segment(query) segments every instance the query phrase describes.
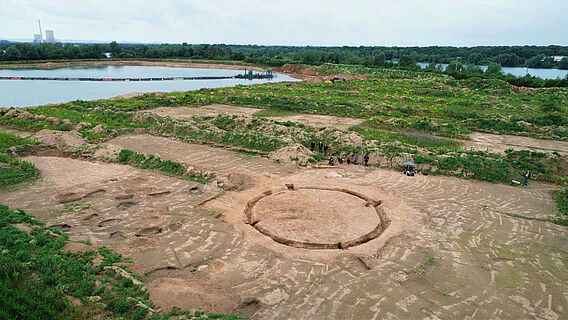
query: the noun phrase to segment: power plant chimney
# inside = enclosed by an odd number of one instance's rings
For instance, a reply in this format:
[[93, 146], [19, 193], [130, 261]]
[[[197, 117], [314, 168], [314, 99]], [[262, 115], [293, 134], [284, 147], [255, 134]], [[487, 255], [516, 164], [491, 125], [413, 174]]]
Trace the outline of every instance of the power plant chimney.
[[42, 32], [41, 27], [40, 19], [38, 19], [39, 31], [40, 38], [40, 42], [43, 42], [43, 36]]

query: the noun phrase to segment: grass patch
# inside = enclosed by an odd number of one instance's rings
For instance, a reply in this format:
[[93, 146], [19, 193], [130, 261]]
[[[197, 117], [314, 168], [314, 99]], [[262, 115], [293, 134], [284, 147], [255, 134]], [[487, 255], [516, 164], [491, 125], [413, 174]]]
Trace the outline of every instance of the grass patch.
[[38, 176], [39, 172], [35, 166], [31, 163], [11, 156], [7, 153], [11, 147], [16, 147], [25, 148], [38, 143], [38, 142], [31, 139], [23, 138], [17, 136], [11, 133], [5, 132], [0, 132], [0, 188], [3, 187], [33, 180]]
[[8, 157], [6, 154], [0, 153], [0, 188], [7, 186], [30, 181], [34, 179], [38, 176], [39, 172], [37, 168], [30, 162]]
[[568, 187], [564, 189], [559, 191], [557, 196], [556, 198], [557, 206], [560, 212], [564, 215], [568, 215]]
[[119, 163], [131, 165], [143, 169], [152, 169], [171, 176], [192, 181], [196, 181], [204, 184], [210, 182], [215, 177], [214, 173], [203, 174], [203, 173], [192, 170], [188, 170], [187, 166], [179, 162], [175, 162], [170, 160], [163, 160], [159, 157], [151, 154], [147, 155], [126, 149], [122, 149], [119, 154], [118, 159]]
[[548, 218], [542, 218], [530, 217], [522, 215], [510, 213], [505, 212], [504, 214], [508, 216], [527, 220], [537, 221], [546, 222], [550, 222], [559, 225], [568, 226], [568, 217], [566, 216], [561, 216], [553, 218], [552, 217]]
[[394, 132], [377, 128], [355, 127], [350, 127], [349, 130], [360, 134], [369, 140], [376, 140], [380, 142], [393, 142], [397, 141], [402, 143], [427, 149], [437, 149], [444, 148], [450, 150], [458, 150], [462, 147], [459, 142], [449, 139], [435, 136], [431, 134], [419, 132]]
[[36, 141], [28, 138], [22, 138], [13, 134], [8, 132], [0, 131], [0, 152], [7, 152], [8, 149], [12, 147], [16, 146], [33, 145], [38, 144], [40, 143]]
[[265, 118], [272, 117], [287, 117], [297, 115], [300, 113], [294, 111], [279, 109], [263, 109], [259, 111], [258, 111], [253, 114], [254, 117], [267, 117]]

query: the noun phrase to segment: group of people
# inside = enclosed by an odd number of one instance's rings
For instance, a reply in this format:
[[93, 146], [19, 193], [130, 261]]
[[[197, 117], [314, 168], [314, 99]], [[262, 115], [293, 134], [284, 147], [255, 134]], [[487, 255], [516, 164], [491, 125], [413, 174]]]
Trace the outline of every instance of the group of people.
[[[359, 165], [359, 154], [355, 152], [353, 155], [348, 154], [345, 158], [345, 161], [341, 156], [337, 158], [337, 162], [342, 165], [344, 161], [348, 164], [354, 163], [352, 164]], [[327, 157], [329, 151], [329, 147], [327, 143], [325, 145], [321, 140], [317, 145], [319, 153], [323, 153]], [[367, 152], [363, 157], [363, 162], [365, 166], [368, 166], [369, 158], [370, 158]], [[335, 160], [334, 158], [330, 153], [329, 162], [328, 160], [329, 165], [334, 166], [335, 164]], [[311, 151], [314, 152], [316, 145], [315, 141], [312, 140], [311, 145]]]
[[[337, 160], [339, 164], [343, 164], [344, 160], [348, 165], [352, 163], [356, 165], [358, 165], [359, 164], [358, 153], [354, 153], [353, 156], [349, 155], [345, 156], [345, 161], [342, 157], [338, 157]], [[365, 154], [363, 158], [364, 164], [366, 166], [368, 166], [369, 158], [369, 154]], [[329, 165], [333, 166], [334, 164], [334, 160], [333, 156], [330, 156], [329, 161]]]
[[[323, 150], [324, 156], [327, 156], [327, 153], [329, 149], [329, 146], [321, 141], [318, 144], [318, 149], [319, 153], [322, 153]], [[315, 141], [312, 140], [311, 145], [311, 150], [313, 153], [316, 145]]]

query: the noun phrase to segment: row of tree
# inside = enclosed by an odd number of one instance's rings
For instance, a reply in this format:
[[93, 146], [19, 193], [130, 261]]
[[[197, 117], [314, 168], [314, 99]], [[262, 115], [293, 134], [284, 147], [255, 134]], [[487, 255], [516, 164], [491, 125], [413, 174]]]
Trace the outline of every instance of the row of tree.
[[[497, 46], [463, 47], [318, 47], [235, 45], [216, 44], [218, 45], [164, 44], [149, 45], [143, 44], [119, 44], [115, 42], [108, 44], [46, 44], [17, 43], [0, 40], [0, 60], [5, 61], [28, 60], [81, 59], [94, 59], [105, 58], [107, 52], [114, 58], [144, 58], [148, 59], [171, 58], [182, 58], [220, 60], [233, 60], [275, 66], [291, 62], [315, 65], [324, 63], [359, 64], [369, 66], [387, 66], [389, 61], [398, 60], [403, 65], [411, 61], [442, 63], [449, 63], [458, 57], [463, 64], [485, 65], [497, 63], [505, 67], [514, 67], [527, 66], [533, 68], [553, 68], [568, 69], [568, 46]], [[555, 61], [554, 56], [567, 56], [560, 61]]]

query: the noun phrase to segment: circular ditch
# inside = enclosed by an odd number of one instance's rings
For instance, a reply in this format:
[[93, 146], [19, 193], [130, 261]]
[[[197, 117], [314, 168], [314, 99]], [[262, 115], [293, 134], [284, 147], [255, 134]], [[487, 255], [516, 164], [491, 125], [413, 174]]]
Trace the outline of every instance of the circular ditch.
[[299, 187], [289, 184], [286, 190], [278, 191], [267, 191], [248, 201], [245, 213], [248, 223], [258, 231], [278, 242], [293, 247], [312, 249], [344, 249], [364, 243], [376, 238], [384, 231], [390, 222], [384, 211], [380, 206], [381, 200], [377, 201], [351, 190], [338, 188]]

